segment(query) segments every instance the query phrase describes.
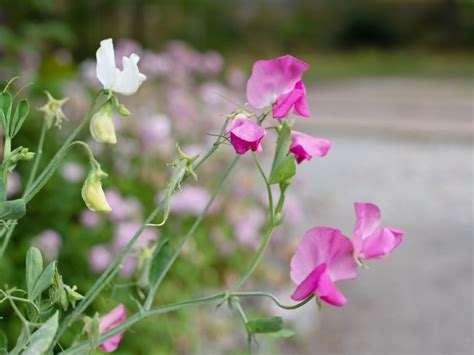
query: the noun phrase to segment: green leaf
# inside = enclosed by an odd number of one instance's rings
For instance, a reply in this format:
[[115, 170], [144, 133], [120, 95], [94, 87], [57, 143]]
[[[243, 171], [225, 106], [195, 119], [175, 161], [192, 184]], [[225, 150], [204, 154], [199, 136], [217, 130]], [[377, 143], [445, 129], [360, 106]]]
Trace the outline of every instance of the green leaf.
[[21, 355], [40, 355], [45, 353], [52, 344], [53, 340], [58, 328], [58, 312], [57, 312], [37, 330], [32, 334], [29, 345], [24, 351]]
[[30, 110], [29, 103], [26, 99], [22, 99], [18, 104], [15, 113], [11, 122], [10, 132], [10, 136], [13, 138], [18, 133], [22, 126]]
[[18, 199], [14, 200], [0, 202], [0, 220], [16, 220], [22, 218], [26, 213], [26, 205], [24, 199]]
[[289, 154], [289, 150], [291, 143], [291, 129], [285, 122], [280, 131], [278, 136], [274, 158], [270, 175], [269, 180], [270, 184], [278, 184], [288, 180], [292, 178], [296, 173], [296, 163], [295, 159], [293, 155]]
[[287, 155], [285, 159], [280, 162], [272, 172], [269, 179], [270, 184], [279, 184], [287, 181], [291, 179], [296, 173], [296, 161], [294, 155]]
[[274, 337], [281, 338], [287, 338], [292, 336], [296, 333], [292, 330], [288, 329], [282, 329], [276, 332], [271, 333], [270, 335]]
[[168, 240], [166, 240], [160, 244], [154, 253], [151, 263], [148, 280], [150, 288], [153, 289], [155, 284], [156, 284], [162, 275], [164, 271], [166, 266], [172, 257], [173, 251], [170, 245]]
[[5, 184], [3, 180], [3, 179], [0, 178], [0, 202], [4, 202], [6, 199], [6, 193], [7, 193]]
[[248, 321], [246, 324], [248, 332], [252, 334], [263, 333], [275, 333], [281, 331], [283, 328], [283, 321], [282, 317], [267, 317], [269, 318], [264, 318]]
[[42, 292], [49, 288], [53, 284], [57, 261], [53, 261], [46, 267], [38, 279], [33, 288], [31, 293], [28, 294], [30, 300], [34, 300], [40, 296]]
[[41, 253], [38, 249], [34, 247], [30, 247], [27, 254], [26, 259], [26, 281], [28, 294], [31, 293], [38, 279], [43, 271], [43, 261]]
[[10, 125], [11, 110], [12, 108], [13, 99], [10, 93], [6, 92], [2, 92], [0, 95], [0, 114], [2, 122], [3, 129], [7, 136], [9, 132], [8, 130]]

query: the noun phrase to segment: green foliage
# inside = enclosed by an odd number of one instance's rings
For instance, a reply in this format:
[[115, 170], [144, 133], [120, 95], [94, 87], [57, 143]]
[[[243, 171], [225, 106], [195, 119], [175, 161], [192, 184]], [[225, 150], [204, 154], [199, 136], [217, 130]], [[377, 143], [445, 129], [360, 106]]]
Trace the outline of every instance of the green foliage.
[[26, 207], [25, 203], [23, 199], [18, 199], [14, 200], [0, 202], [0, 220], [18, 220], [26, 214]]
[[53, 261], [54, 262], [49, 263], [47, 267], [45, 268], [37, 279], [28, 295], [31, 300], [35, 300], [47, 289], [53, 284], [55, 272], [56, 272], [56, 268], [57, 262]]
[[271, 171], [269, 179], [270, 184], [276, 184], [287, 183], [296, 173], [296, 162], [293, 154], [289, 154], [289, 150], [291, 142], [291, 129], [285, 122], [279, 132], [278, 140], [277, 141], [275, 154]]
[[51, 345], [58, 328], [58, 312], [55, 312], [53, 316], [48, 320], [38, 329], [32, 334], [30, 340], [29, 344], [26, 349], [21, 353], [24, 355], [40, 355], [45, 353]]
[[153, 255], [150, 267], [149, 275], [148, 280], [150, 289], [153, 290], [156, 286], [156, 284], [160, 279], [162, 275], [165, 270], [165, 268], [172, 257], [173, 251], [168, 240], [165, 240], [157, 247]]
[[279, 332], [283, 330], [283, 319], [280, 317], [270, 317], [266, 318], [251, 320], [246, 323], [247, 329], [251, 334], [268, 333], [274, 333]]

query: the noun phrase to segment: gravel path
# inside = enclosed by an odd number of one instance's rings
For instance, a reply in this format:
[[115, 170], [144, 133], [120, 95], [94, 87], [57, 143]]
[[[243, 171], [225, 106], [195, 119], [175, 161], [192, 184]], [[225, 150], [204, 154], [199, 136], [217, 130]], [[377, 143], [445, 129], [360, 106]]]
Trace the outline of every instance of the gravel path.
[[458, 80], [373, 79], [318, 84], [308, 90], [314, 117], [300, 125], [301, 130], [332, 139], [334, 146], [327, 158], [301, 165], [299, 171], [300, 194], [306, 205], [305, 230], [318, 224], [337, 226], [350, 235], [354, 220], [352, 202], [369, 201], [377, 203], [382, 208], [383, 224], [403, 228], [407, 236], [401, 247], [386, 260], [373, 263], [370, 270], [362, 271], [358, 280], [340, 285], [350, 302], [342, 309], [326, 307], [319, 313], [306, 308], [300, 326], [306, 330], [307, 354], [472, 354], [473, 344], [473, 149], [473, 82]]

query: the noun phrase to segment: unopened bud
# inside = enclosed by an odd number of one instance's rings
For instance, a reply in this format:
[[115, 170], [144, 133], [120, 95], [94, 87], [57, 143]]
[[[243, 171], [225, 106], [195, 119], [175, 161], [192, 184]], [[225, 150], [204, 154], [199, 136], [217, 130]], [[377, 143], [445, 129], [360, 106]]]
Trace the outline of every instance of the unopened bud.
[[81, 193], [83, 199], [86, 205], [91, 211], [96, 212], [109, 212], [112, 210], [106, 199], [104, 192], [102, 188], [101, 180], [108, 175], [99, 168], [94, 167], [89, 174], [83, 185]]
[[111, 144], [116, 144], [117, 142], [114, 126], [112, 119], [112, 104], [108, 101], [99, 111], [94, 114], [91, 120], [90, 127], [90, 131], [92, 136], [97, 142]]

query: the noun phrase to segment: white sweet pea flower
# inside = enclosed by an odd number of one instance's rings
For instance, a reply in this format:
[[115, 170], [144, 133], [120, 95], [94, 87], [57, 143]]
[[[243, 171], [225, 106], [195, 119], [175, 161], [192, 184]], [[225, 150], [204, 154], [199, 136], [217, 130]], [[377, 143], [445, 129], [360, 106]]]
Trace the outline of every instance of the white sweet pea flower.
[[139, 56], [133, 53], [128, 57], [123, 57], [123, 70], [116, 68], [114, 50], [112, 39], [107, 39], [100, 42], [100, 47], [96, 53], [97, 62], [96, 71], [97, 77], [105, 89], [109, 89], [114, 92], [126, 95], [132, 95], [137, 91], [143, 81], [146, 80], [146, 76], [139, 72], [137, 64], [139, 60]]

